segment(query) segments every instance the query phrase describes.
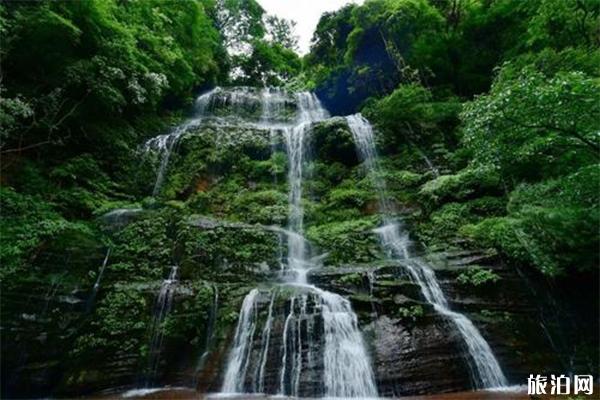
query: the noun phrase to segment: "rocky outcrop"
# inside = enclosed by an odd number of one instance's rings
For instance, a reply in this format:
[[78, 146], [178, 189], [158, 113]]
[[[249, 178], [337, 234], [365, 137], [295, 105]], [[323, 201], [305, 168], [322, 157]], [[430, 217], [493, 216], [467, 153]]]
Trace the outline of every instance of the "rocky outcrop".
[[[370, 345], [380, 394], [388, 396], [467, 390], [473, 387], [467, 353], [455, 327], [434, 311], [422, 296], [418, 287], [408, 279], [401, 263], [384, 265], [357, 265], [311, 271], [310, 280], [323, 288], [348, 296], [359, 315], [363, 333]], [[569, 341], [586, 347], [584, 338], [598, 331], [597, 319], [572, 311], [560, 314], [566, 319], [559, 322], [556, 317], [549, 328], [545, 299], [539, 299], [536, 294], [547, 293], [550, 298], [561, 298], [560, 292], [541, 283], [534, 284], [515, 269], [503, 263], [494, 252], [470, 250], [423, 255], [433, 267], [452, 308], [466, 314], [478, 328], [489, 343], [511, 383], [522, 384], [533, 370], [543, 373], [564, 369], [564, 358], [583, 364], [591, 362], [590, 358], [580, 353], [564, 354], [573, 348], [557, 348], [556, 342], [570, 336]], [[461, 284], [457, 276], [472, 268], [492, 270], [500, 279], [475, 286], [469, 283]], [[579, 327], [587, 333], [575, 331], [570, 320], [578, 314]], [[589, 282], [590, 293], [594, 293], [593, 283]], [[588, 368], [581, 364], [581, 370]]]

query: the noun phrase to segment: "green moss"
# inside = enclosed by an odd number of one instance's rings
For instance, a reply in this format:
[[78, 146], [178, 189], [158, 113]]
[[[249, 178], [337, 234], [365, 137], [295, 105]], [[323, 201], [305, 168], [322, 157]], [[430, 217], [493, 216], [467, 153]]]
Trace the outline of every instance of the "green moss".
[[352, 302], [361, 303], [368, 303], [374, 301], [373, 297], [368, 294], [362, 293], [355, 293], [350, 296], [350, 298]]
[[335, 118], [315, 124], [313, 129], [312, 136], [314, 148], [316, 149], [318, 159], [329, 163], [340, 163], [347, 166], [352, 166], [358, 164], [354, 141], [351, 133], [344, 118]]
[[445, 245], [456, 238], [462, 236], [460, 232], [463, 226], [475, 223], [482, 221], [485, 217], [492, 217], [505, 214], [505, 199], [498, 197], [485, 196], [462, 202], [453, 202], [444, 204], [438, 209], [433, 210], [425, 220], [421, 219], [416, 226], [415, 232], [420, 240], [430, 246], [435, 245]]
[[362, 209], [373, 196], [373, 194], [367, 191], [351, 187], [339, 187], [330, 191], [327, 198], [328, 206], [330, 208], [351, 208]]
[[269, 190], [253, 191], [243, 190], [236, 196], [232, 203], [231, 213], [237, 216], [238, 219], [249, 223], [259, 223], [269, 225], [284, 225], [287, 218], [288, 210], [288, 199], [286, 194], [276, 190], [268, 189]]
[[[146, 341], [145, 336], [150, 315], [150, 304], [147, 298], [143, 293], [124, 286], [111, 291], [99, 301], [91, 326], [91, 332], [77, 338], [72, 353], [75, 356], [87, 357], [100, 351], [109, 351], [113, 352], [117, 350], [141, 354]], [[127, 314], [127, 318], [122, 317]]]
[[205, 338], [206, 328], [210, 315], [214, 294], [214, 288], [205, 282], [198, 280], [193, 282], [190, 289], [193, 293], [193, 295], [180, 298], [173, 306], [171, 311], [165, 320], [163, 329], [166, 340], [174, 340], [189, 341], [192, 337], [192, 343], [200, 347], [204, 344], [201, 339]]
[[405, 189], [409, 188], [413, 188], [417, 186], [423, 182], [425, 175], [416, 173], [411, 171], [400, 170], [398, 171], [388, 171], [384, 176], [389, 188], [393, 190]]
[[504, 311], [493, 311], [484, 309], [479, 312], [479, 317], [490, 322], [503, 323], [509, 323], [513, 322], [513, 317], [511, 313]]
[[463, 285], [469, 285], [477, 287], [490, 284], [491, 283], [495, 283], [501, 278], [490, 269], [484, 269], [480, 267], [476, 266], [475, 267], [471, 267], [457, 277], [458, 282]]
[[229, 273], [235, 273], [239, 280], [250, 280], [253, 276], [245, 270], [265, 262], [270, 268], [278, 268], [279, 237], [277, 233], [257, 227], [237, 227], [219, 226], [208, 229], [198, 228], [191, 226], [183, 226], [178, 234], [178, 242], [181, 247], [182, 273], [189, 278], [198, 277], [220, 279], [224, 278], [223, 269], [228, 266], [232, 269]]
[[358, 273], [351, 273], [353, 274], [348, 274], [343, 276], [336, 281], [341, 284], [357, 285], [357, 286], [362, 284], [363, 280], [363, 275]]
[[403, 307], [399, 307], [395, 310], [395, 314], [400, 318], [406, 320], [410, 320], [414, 322], [423, 317], [425, 313], [423, 307], [419, 305], [412, 305], [414, 306]]
[[164, 268], [173, 264], [172, 251], [174, 243], [168, 232], [173, 222], [167, 211], [149, 213], [142, 219], [132, 222], [122, 229], [114, 233], [111, 263], [119, 262], [128, 266], [129, 278], [143, 278], [147, 279], [154, 278], [162, 278]]
[[308, 229], [307, 233], [307, 237], [319, 247], [324, 252], [330, 253], [326, 261], [334, 265], [351, 262], [367, 262], [372, 261], [380, 256], [380, 247], [375, 234], [371, 231], [377, 226], [378, 218], [363, 218], [315, 226]]
[[461, 171], [454, 175], [442, 175], [424, 184], [419, 191], [421, 198], [430, 203], [437, 204], [444, 201], [453, 200], [462, 200], [488, 193], [497, 193], [501, 192], [499, 175], [496, 170], [481, 168], [470, 168]]

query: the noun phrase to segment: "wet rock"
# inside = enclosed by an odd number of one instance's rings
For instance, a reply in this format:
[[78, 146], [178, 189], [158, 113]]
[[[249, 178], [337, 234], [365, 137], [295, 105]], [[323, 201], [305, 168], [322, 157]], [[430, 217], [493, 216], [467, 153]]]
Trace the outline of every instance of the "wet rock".
[[122, 228], [134, 221], [143, 213], [143, 209], [139, 208], [122, 208], [118, 209], [112, 210], [101, 216], [100, 220], [107, 230], [117, 230]]

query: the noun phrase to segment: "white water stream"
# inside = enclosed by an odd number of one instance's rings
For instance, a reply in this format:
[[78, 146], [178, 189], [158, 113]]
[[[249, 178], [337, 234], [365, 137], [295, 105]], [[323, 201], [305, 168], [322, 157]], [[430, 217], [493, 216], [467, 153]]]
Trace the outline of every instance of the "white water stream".
[[[228, 91], [218, 88], [197, 98], [195, 116], [168, 134], [159, 136], [147, 142], [144, 149], [159, 152], [160, 161], [153, 193], [157, 194], [163, 182], [173, 148], [185, 133], [209, 118], [221, 124], [245, 125], [269, 130], [273, 149], [280, 139], [284, 143], [288, 158], [288, 228], [271, 227], [284, 238], [287, 251], [281, 258], [284, 280], [280, 287], [296, 288], [297, 294], [286, 294], [286, 314], [277, 313], [277, 298], [285, 294], [277, 286], [270, 290], [266, 318], [259, 318], [262, 291], [254, 288], [245, 298], [241, 308], [235, 336], [229, 355], [221, 392], [226, 394], [237, 393], [266, 393], [274, 390], [266, 385], [268, 368], [279, 368], [277, 392], [272, 394], [299, 396], [302, 390], [303, 375], [319, 362], [323, 363], [322, 382], [324, 396], [342, 398], [370, 398], [378, 396], [370, 361], [350, 302], [341, 296], [325, 291], [307, 283], [307, 272], [319, 266], [318, 257], [313, 257], [309, 244], [303, 235], [304, 215], [302, 200], [308, 141], [313, 123], [328, 118], [327, 114], [313, 93], [298, 93], [295, 98], [278, 89], [266, 89], [261, 92], [238, 90]], [[379, 163], [371, 125], [360, 115], [347, 116], [348, 125], [353, 134], [359, 156], [363, 160], [367, 175], [372, 178], [384, 224], [376, 230], [382, 245], [392, 257], [405, 260], [406, 272], [420, 288], [425, 299], [434, 306], [435, 310], [452, 322], [465, 344], [474, 376], [475, 385], [480, 388], [507, 387], [507, 381], [490, 347], [478, 330], [466, 316], [450, 309], [448, 302], [430, 266], [410, 254], [410, 238], [401, 221], [394, 220], [395, 209], [389, 199]], [[175, 267], [170, 278], [164, 281], [158, 296], [151, 347], [151, 372], [157, 371], [162, 338], [160, 325], [169, 309], [172, 296], [171, 284], [175, 281], [177, 271]], [[244, 104], [249, 101], [260, 102], [263, 116], [256, 122], [228, 119], [211, 115], [210, 108], [219, 104], [229, 106], [234, 114], [242, 111]], [[281, 349], [277, 367], [269, 364], [273, 362], [273, 329], [277, 322], [283, 325]], [[295, 102], [297, 108], [295, 120], [290, 121], [285, 111]], [[321, 334], [315, 331], [315, 314], [323, 321]], [[372, 285], [374, 277], [368, 276]]]
[[347, 117], [348, 126], [352, 131], [359, 155], [363, 160], [368, 170], [374, 177], [374, 185], [377, 191], [380, 211], [383, 215], [384, 225], [376, 230], [382, 245], [393, 257], [406, 260], [405, 267], [413, 281], [418, 284], [423, 295], [428, 302], [433, 305], [435, 310], [453, 323], [464, 342], [468, 351], [470, 363], [475, 374], [476, 387], [481, 388], [491, 388], [508, 386], [507, 380], [489, 345], [475, 326], [465, 315], [451, 310], [447, 300], [431, 267], [421, 260], [411, 257], [410, 250], [410, 241], [408, 233], [403, 227], [401, 223], [393, 220], [393, 207], [389, 202], [385, 187], [385, 183], [381, 176], [372, 127], [368, 121], [359, 114]]
[[147, 141], [143, 147], [144, 152], [155, 151], [159, 153], [160, 160], [152, 195], [154, 196], [158, 195], [166, 174], [171, 154], [173, 149], [177, 144], [181, 137], [192, 128], [201, 124], [206, 112], [207, 108], [213, 100], [215, 94], [220, 92], [221, 88], [216, 88], [200, 96], [196, 99], [193, 116], [183, 123], [174, 128], [170, 133], [157, 136]]
[[[280, 111], [283, 101], [278, 92], [269, 91], [263, 98], [263, 117], [260, 122], [269, 126], [273, 134], [278, 132], [282, 134], [288, 156], [289, 208], [287, 234], [287, 260], [285, 270], [288, 281], [280, 286], [298, 290], [289, 299], [289, 307], [283, 326], [279, 380], [279, 395], [301, 396], [302, 374], [313, 365], [317, 347], [321, 348], [323, 367], [323, 396], [333, 398], [368, 398], [377, 397], [377, 390], [371, 365], [358, 325], [356, 316], [348, 300], [339, 295], [325, 291], [307, 283], [307, 272], [316, 266], [315, 259], [310, 257], [307, 240], [303, 237], [302, 187], [307, 151], [307, 137], [314, 122], [327, 118], [327, 113], [312, 93], [299, 93], [296, 98], [298, 110], [294, 125], [283, 125], [274, 122], [274, 115]], [[221, 392], [226, 393], [265, 392], [265, 369], [268, 363], [274, 314], [273, 306], [280, 289], [275, 288], [271, 294], [267, 316], [260, 338], [260, 347], [257, 378], [252, 385], [248, 385], [246, 377], [259, 321], [257, 312], [260, 292], [255, 288], [247, 295], [243, 302]], [[311, 312], [320, 314], [323, 321], [323, 335], [315, 335]], [[319, 347], [318, 336], [324, 343], [324, 347]]]
[[92, 291], [88, 299], [86, 307], [87, 312], [90, 312], [96, 298], [104, 272], [107, 266], [111, 250], [109, 246], [105, 255], [102, 265], [100, 269], [96, 280], [93, 286]]
[[148, 374], [146, 378], [145, 386], [149, 387], [157, 373], [160, 361], [160, 355], [162, 348], [162, 344], [164, 335], [163, 324], [167, 316], [171, 309], [174, 292], [174, 286], [177, 281], [178, 266], [172, 266], [168, 278], [164, 280], [161, 284], [155, 304], [154, 312], [150, 329], [151, 337], [149, 351], [149, 367]]

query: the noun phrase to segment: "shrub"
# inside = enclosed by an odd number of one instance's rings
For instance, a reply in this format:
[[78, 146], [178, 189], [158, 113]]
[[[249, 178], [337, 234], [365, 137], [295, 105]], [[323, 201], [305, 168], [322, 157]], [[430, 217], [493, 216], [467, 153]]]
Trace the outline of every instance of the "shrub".
[[477, 267], [472, 267], [461, 273], [457, 278], [458, 282], [464, 285], [471, 285], [476, 287], [490, 283], [495, 283], [501, 278], [490, 269], [484, 269], [480, 267], [476, 266]]
[[46, 241], [62, 233], [70, 230], [84, 234], [91, 235], [91, 229], [83, 223], [69, 222], [56, 212], [51, 205], [38, 197], [17, 193], [11, 188], [0, 186], [0, 208], [2, 212], [2, 218], [0, 218], [0, 229], [3, 238], [0, 248], [2, 267], [0, 271], [0, 278], [5, 282], [5, 277], [16, 271], [25, 264], [26, 260], [30, 260], [35, 256], [34, 252]]
[[364, 218], [332, 223], [310, 227], [307, 232], [307, 237], [317, 245], [322, 250], [329, 253], [328, 262], [333, 265], [346, 262], [368, 262], [378, 257], [380, 249], [376, 236], [372, 231], [376, 226], [376, 219], [368, 217]]
[[444, 201], [453, 200], [462, 200], [472, 198], [477, 195], [500, 192], [500, 176], [495, 170], [488, 168], [469, 168], [461, 171], [454, 175], [442, 175], [424, 184], [419, 191], [419, 195], [425, 200], [434, 204], [438, 204]]
[[600, 213], [597, 188], [600, 181], [598, 166], [588, 166], [573, 174], [554, 180], [550, 180], [533, 185], [527, 184], [519, 186], [510, 196], [507, 217], [487, 218], [476, 224], [464, 226], [461, 231], [481, 244], [495, 247], [510, 257], [533, 266], [548, 275], [556, 275], [564, 273], [568, 267], [580, 270], [590, 270], [598, 266], [598, 255], [597, 250], [600, 241], [597, 228], [600, 224]]

